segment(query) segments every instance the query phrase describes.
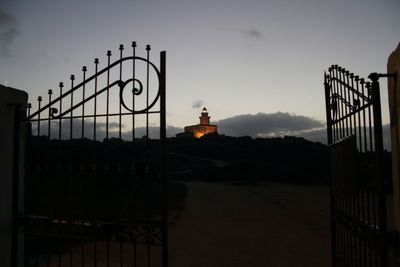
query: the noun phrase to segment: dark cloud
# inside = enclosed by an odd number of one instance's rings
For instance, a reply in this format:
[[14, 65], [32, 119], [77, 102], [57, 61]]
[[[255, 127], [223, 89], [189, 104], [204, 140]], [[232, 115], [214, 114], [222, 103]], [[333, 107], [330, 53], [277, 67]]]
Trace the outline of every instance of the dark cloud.
[[204, 106], [204, 102], [201, 100], [197, 100], [192, 103], [192, 108], [198, 109]]
[[242, 29], [241, 31], [242, 35], [243, 35], [247, 38], [260, 39], [264, 36], [262, 32], [254, 28], [250, 28], [246, 29]]
[[4, 57], [7, 57], [11, 55], [10, 50], [14, 42], [15, 37], [18, 33], [16, 22], [16, 20], [14, 16], [4, 11], [0, 10], [0, 55]]
[[253, 115], [248, 114], [246, 115], [240, 115], [232, 117], [215, 122], [218, 127], [218, 133], [234, 136], [268, 137], [290, 135], [297, 135], [300, 133], [305, 132], [324, 127], [324, 124], [320, 121], [304, 116], [294, 115], [287, 113], [278, 112], [270, 114], [260, 113]]
[[[260, 113], [253, 115], [240, 115], [218, 121], [212, 123], [218, 125], [218, 131], [220, 134], [224, 134], [232, 136], [250, 136], [254, 138], [261, 137], [272, 137], [295, 136], [304, 138], [311, 141], [327, 144], [327, 131], [326, 126], [323, 122], [304, 116], [294, 115], [287, 113], [278, 112], [270, 114]], [[383, 139], [384, 149], [391, 150], [390, 133], [390, 125], [388, 124], [383, 125]], [[361, 128], [361, 132], [364, 133], [364, 128]]]

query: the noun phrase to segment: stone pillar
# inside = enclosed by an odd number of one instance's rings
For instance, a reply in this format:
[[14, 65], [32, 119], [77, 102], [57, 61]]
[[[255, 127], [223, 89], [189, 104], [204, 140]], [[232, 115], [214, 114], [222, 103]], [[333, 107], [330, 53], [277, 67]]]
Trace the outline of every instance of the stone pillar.
[[388, 60], [387, 67], [387, 73], [397, 73], [395, 78], [388, 77], [388, 82], [389, 106], [390, 111], [391, 131], [391, 139], [392, 161], [392, 171], [393, 187], [394, 209], [395, 230], [400, 231], [400, 127], [400, 60], [400, 42], [395, 51], [391, 53]]
[[9, 267], [13, 267], [23, 264], [23, 260], [18, 260], [18, 265], [15, 259], [22, 259], [23, 240], [21, 236], [16, 234], [15, 221], [16, 215], [23, 212], [23, 191], [24, 161], [25, 155], [24, 150], [25, 146], [26, 130], [25, 123], [21, 122], [20, 118], [16, 119], [16, 113], [25, 114], [26, 110], [28, 96], [26, 92], [7, 87], [0, 85], [0, 238], [0, 260], [1, 266]]

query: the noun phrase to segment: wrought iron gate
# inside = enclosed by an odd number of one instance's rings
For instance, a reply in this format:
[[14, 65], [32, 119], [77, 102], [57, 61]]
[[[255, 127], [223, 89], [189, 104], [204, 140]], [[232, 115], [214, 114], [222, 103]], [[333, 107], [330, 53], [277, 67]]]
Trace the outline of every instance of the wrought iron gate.
[[362, 78], [337, 65], [332, 65], [324, 76], [325, 95], [327, 120], [328, 142], [330, 149], [331, 173], [331, 220], [332, 242], [332, 256], [333, 266], [388, 266], [388, 244], [386, 198], [386, 189], [384, 169], [383, 146], [379, 84], [378, 78], [384, 76], [374, 73], [369, 76], [371, 82], [367, 82]]
[[27, 149], [28, 160], [25, 184], [25, 212], [19, 219], [19, 229], [24, 235], [25, 244], [24, 253], [26, 266], [168, 266], [167, 243], [167, 189], [165, 157], [166, 130], [165, 75], [166, 53], [161, 51], [159, 68], [150, 61], [150, 46], [146, 45], [146, 57], [137, 57], [136, 52], [136, 42], [132, 42], [132, 56], [123, 56], [124, 46], [120, 45], [118, 58], [111, 64], [111, 51], [107, 51], [106, 67], [99, 69], [99, 58], [94, 60], [94, 74], [87, 78], [88, 67], [82, 67], [82, 81], [75, 85], [75, 75], [70, 76], [70, 89], [64, 92], [64, 84], [60, 81], [58, 93], [48, 90], [47, 104], [43, 105], [44, 98], [38, 97], [37, 111], [31, 112], [32, 104], [28, 105], [27, 121], [31, 127], [31, 134]]

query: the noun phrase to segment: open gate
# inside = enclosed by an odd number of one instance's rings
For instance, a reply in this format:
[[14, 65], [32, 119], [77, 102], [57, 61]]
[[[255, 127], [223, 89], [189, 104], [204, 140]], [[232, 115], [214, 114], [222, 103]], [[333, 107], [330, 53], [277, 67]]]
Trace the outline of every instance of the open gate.
[[44, 99], [39, 96], [37, 111], [31, 111], [32, 105], [28, 104], [27, 122], [30, 127], [31, 134], [28, 138], [24, 202], [24, 213], [19, 219], [19, 230], [24, 235], [24, 266], [167, 266], [167, 204], [166, 155], [165, 148], [166, 136], [165, 74], [166, 51], [160, 53], [159, 68], [150, 61], [150, 46], [146, 45], [146, 57], [136, 56], [136, 42], [132, 42], [132, 56], [123, 56], [124, 46], [120, 45], [118, 58], [111, 63], [111, 51], [107, 51], [107, 59], [105, 68], [99, 68], [99, 59], [95, 58], [93, 75], [87, 77], [87, 66], [82, 67], [82, 81], [75, 85], [75, 75], [70, 76], [70, 89], [63, 92], [64, 84], [60, 82], [58, 92], [48, 91], [47, 104], [43, 104]]
[[386, 192], [390, 180], [385, 178], [384, 157], [381, 116], [380, 94], [378, 78], [390, 76], [374, 73], [369, 75], [370, 83], [337, 65], [332, 65], [324, 76], [328, 142], [330, 150], [331, 172], [331, 209], [332, 255], [333, 266], [388, 266], [388, 254], [389, 238], [387, 223]]

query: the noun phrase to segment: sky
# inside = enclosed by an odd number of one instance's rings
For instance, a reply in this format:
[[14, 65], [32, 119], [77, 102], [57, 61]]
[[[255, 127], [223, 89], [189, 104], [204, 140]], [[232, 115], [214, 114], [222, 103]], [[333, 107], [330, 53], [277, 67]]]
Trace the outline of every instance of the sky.
[[[167, 50], [167, 123], [170, 129], [179, 129], [187, 125], [196, 124], [203, 105], [207, 108], [212, 120], [228, 133], [245, 134], [234, 130], [242, 126], [252, 130], [244, 133], [252, 136], [269, 136], [280, 133], [319, 130], [325, 126], [325, 109], [323, 85], [323, 73], [331, 64], [338, 64], [363, 77], [372, 72], [386, 72], [387, 58], [400, 42], [400, 0], [201, 0], [121, 0], [117, 1], [93, 0], [71, 0], [67, 1], [45, 0], [0, 0], [0, 84], [28, 91], [32, 103], [40, 95], [45, 96], [49, 88], [56, 90], [60, 81], [68, 84], [70, 74], [81, 75], [82, 66], [88, 66], [88, 72], [93, 73], [93, 59], [98, 57], [103, 68], [106, 61], [106, 50], [112, 50], [114, 59], [118, 58], [118, 46], [123, 43], [128, 52], [132, 41], [138, 42], [137, 54], [144, 57], [146, 44], [152, 45], [151, 60], [158, 64], [158, 51]], [[383, 123], [388, 123], [386, 82], [382, 80]]]

